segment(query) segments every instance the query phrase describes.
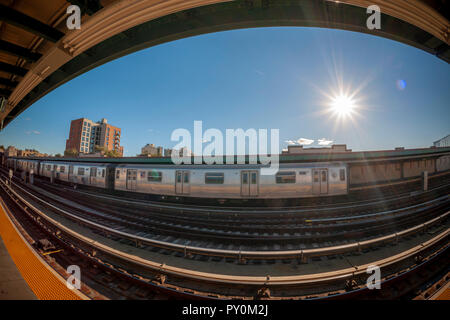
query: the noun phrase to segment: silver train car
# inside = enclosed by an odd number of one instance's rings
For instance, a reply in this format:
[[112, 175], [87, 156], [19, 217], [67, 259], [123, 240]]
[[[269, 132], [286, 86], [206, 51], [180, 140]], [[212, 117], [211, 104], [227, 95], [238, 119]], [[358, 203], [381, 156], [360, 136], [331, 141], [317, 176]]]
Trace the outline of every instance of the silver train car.
[[107, 180], [106, 175], [107, 165], [98, 163], [77, 163], [71, 162], [49, 161], [42, 161], [40, 165], [41, 168], [40, 175], [49, 178], [53, 178], [57, 180], [63, 181], [75, 184], [87, 185], [102, 188], [107, 188]]
[[261, 175], [261, 165], [178, 165], [134, 164], [114, 164], [36, 160], [10, 159], [17, 162], [7, 162], [8, 166], [24, 170], [32, 166], [37, 166], [34, 172], [41, 176], [73, 184], [78, 184], [116, 191], [163, 196], [221, 199], [281, 199], [325, 196], [344, 195], [348, 193], [348, 170], [345, 163], [333, 163], [281, 164], [277, 173], [273, 175]]
[[277, 174], [273, 175], [260, 175], [260, 166], [250, 165], [199, 165], [195, 166], [139, 165], [124, 164], [116, 166], [114, 190], [118, 190], [161, 195], [221, 199], [238, 199], [253, 198], [268, 199], [293, 198], [336, 195], [342, 195], [347, 194], [347, 169], [345, 164], [322, 164], [318, 165], [310, 164], [281, 164]]
[[17, 161], [16, 168], [26, 172], [29, 173], [30, 173], [32, 170], [34, 174], [37, 174], [39, 170], [39, 161], [37, 160], [26, 160], [18, 159]]

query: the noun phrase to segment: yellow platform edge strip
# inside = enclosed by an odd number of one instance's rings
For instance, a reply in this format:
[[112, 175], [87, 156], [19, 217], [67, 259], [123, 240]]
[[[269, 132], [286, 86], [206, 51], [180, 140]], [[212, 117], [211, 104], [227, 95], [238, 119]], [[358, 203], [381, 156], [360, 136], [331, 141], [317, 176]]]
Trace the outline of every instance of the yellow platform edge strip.
[[89, 298], [77, 290], [72, 290], [66, 287], [65, 279], [49, 266], [34, 250], [28, 243], [16, 227], [7, 214], [1, 198], [0, 199], [0, 234], [6, 247], [8, 252], [22, 276], [30, 288], [39, 300], [87, 300]]

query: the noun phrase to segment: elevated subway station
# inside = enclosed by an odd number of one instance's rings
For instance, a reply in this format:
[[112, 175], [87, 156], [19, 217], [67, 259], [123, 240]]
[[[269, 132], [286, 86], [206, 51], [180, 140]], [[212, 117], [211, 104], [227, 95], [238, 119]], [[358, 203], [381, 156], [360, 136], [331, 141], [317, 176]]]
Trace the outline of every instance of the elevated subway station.
[[[0, 171], [1, 235], [5, 247], [0, 258], [10, 277], [0, 278], [0, 289], [7, 294], [1, 298], [44, 299], [288, 299], [433, 299], [448, 295], [448, 265], [449, 225], [448, 216], [449, 148], [428, 149], [323, 154], [281, 155], [282, 174], [262, 179], [258, 174], [259, 167], [233, 167], [233, 186], [227, 186], [226, 167], [212, 167], [201, 173], [197, 167], [173, 168], [170, 158], [124, 158], [116, 159], [94, 158], [3, 158]], [[212, 32], [254, 27], [288, 26], [334, 28], [381, 36], [419, 48], [446, 62], [450, 62], [448, 3], [440, 0], [384, 1], [347, 0], [343, 1], [308, 0], [302, 1], [222, 1], [218, 0], [188, 1], [119, 0], [115, 1], [48, 1], [44, 2], [0, 0], [0, 118], [2, 129], [35, 102], [62, 84], [104, 63], [136, 51], [170, 41]], [[226, 206], [228, 199], [217, 204], [187, 201], [197, 192], [222, 191], [221, 187], [234, 197], [232, 205]], [[381, 291], [369, 291], [365, 286], [367, 266], [379, 265], [383, 274]], [[66, 23], [69, 5], [78, 5], [82, 11], [81, 30], [68, 30]], [[379, 5], [382, 16], [380, 31], [367, 29], [367, 6]], [[67, 289], [69, 265], [80, 265], [83, 276], [81, 289]], [[276, 192], [289, 190], [291, 199], [301, 198], [298, 202], [278, 201]], [[253, 206], [263, 194], [272, 202], [267, 208]], [[339, 182], [336, 194], [331, 194], [331, 181]], [[12, 278], [17, 291], [3, 286]], [[166, 183], [166, 191], [157, 192], [157, 186]], [[115, 190], [119, 179], [122, 190]]]
[[[178, 197], [156, 202], [134, 189], [124, 193], [110, 192], [90, 184], [93, 180], [75, 178], [77, 170], [65, 181], [60, 171], [62, 164], [91, 166], [85, 176], [93, 178], [89, 172], [101, 172], [102, 161], [114, 166], [127, 166], [140, 161], [140, 167], [150, 171], [156, 168], [173, 166], [167, 158], [77, 159], [45, 159], [7, 158], [3, 163], [0, 182], [6, 211], [15, 215], [24, 210], [18, 217], [26, 229], [30, 227], [25, 217], [39, 216], [38, 223], [46, 225], [49, 231], [45, 236], [55, 247], [46, 251], [36, 244], [42, 234], [29, 236], [37, 253], [64, 275], [64, 267], [68, 260], [80, 261], [79, 253], [87, 255], [82, 265], [87, 279], [77, 297], [96, 299], [117, 299], [124, 296], [134, 299], [194, 298], [245, 299], [255, 294], [260, 298], [283, 299], [334, 298], [345, 299], [376, 298], [363, 288], [365, 269], [371, 262], [383, 266], [384, 282], [383, 300], [401, 296], [416, 299], [436, 299], [447, 292], [438, 289], [447, 284], [445, 260], [448, 256], [448, 214], [449, 148], [425, 149], [346, 154], [290, 156], [283, 157], [282, 161], [314, 163], [317, 168], [324, 168], [323, 163], [345, 157], [348, 168], [349, 190], [344, 199], [326, 195], [310, 198], [314, 203], [302, 200], [295, 205], [279, 207], [287, 203], [276, 201], [266, 207], [230, 206], [185, 202]], [[406, 283], [421, 283], [418, 279], [432, 276], [440, 278], [438, 287], [414, 287], [414, 294]], [[44, 177], [39, 167], [50, 162], [53, 178]], [[359, 266], [353, 276], [346, 276], [352, 266]], [[8, 168], [14, 174], [8, 182]], [[130, 280], [130, 273], [133, 279], [138, 275], [142, 281]], [[406, 265], [410, 265], [408, 273], [402, 269]], [[402, 280], [408, 274], [408, 282]], [[32, 168], [37, 173], [30, 175]]]

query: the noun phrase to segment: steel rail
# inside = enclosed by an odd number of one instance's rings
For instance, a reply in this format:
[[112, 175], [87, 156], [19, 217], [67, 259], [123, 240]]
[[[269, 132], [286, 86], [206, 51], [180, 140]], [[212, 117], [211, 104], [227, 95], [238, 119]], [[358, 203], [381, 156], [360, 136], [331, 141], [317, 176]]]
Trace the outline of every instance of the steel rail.
[[[445, 184], [426, 191], [419, 191], [417, 194], [412, 192], [394, 198], [382, 199], [373, 199], [372, 202], [360, 201], [355, 202], [341, 203], [337, 206], [330, 207], [328, 206], [319, 208], [305, 207], [307, 208], [285, 207], [272, 207], [269, 209], [262, 209], [258, 207], [253, 207], [244, 209], [233, 207], [228, 207], [225, 209], [219, 209], [215, 207], [198, 205], [184, 205], [168, 204], [159, 202], [149, 201], [145, 202], [134, 199], [123, 199], [112, 196], [107, 196], [78, 190], [74, 190], [74, 192], [97, 198], [126, 203], [130, 203], [134, 205], [140, 205], [163, 210], [173, 210], [179, 213], [184, 213], [191, 212], [195, 213], [218, 214], [244, 214], [248, 215], [255, 214], [283, 214], [287, 215], [301, 213], [310, 213], [312, 209], [315, 213], [320, 212], [333, 211], [337, 210], [363, 207], [379, 205], [385, 205], [386, 202], [391, 202], [427, 194], [431, 193], [437, 190], [449, 187], [450, 184]], [[6, 176], [9, 173], [4, 169], [0, 168]], [[433, 177], [442, 175], [437, 174], [432, 176]], [[443, 174], [444, 175], [450, 174], [447, 172]], [[14, 176], [15, 179], [21, 179], [15, 176]], [[409, 180], [403, 183], [409, 183]], [[53, 185], [48, 186], [53, 188]]]
[[378, 199], [373, 202], [367, 202], [351, 205], [344, 205], [332, 207], [318, 208], [305, 208], [299, 209], [286, 207], [282, 207], [282, 209], [261, 209], [257, 208], [253, 209], [236, 209], [236, 207], [232, 207], [225, 209], [220, 209], [212, 207], [202, 206], [194, 206], [190, 205], [184, 206], [160, 203], [138, 201], [113, 197], [76, 190], [74, 192], [96, 198], [103, 199], [110, 201], [115, 201], [134, 205], [138, 205], [163, 210], [172, 210], [179, 213], [186, 213], [190, 212], [195, 213], [236, 215], [237, 214], [249, 215], [260, 214], [265, 215], [276, 214], [291, 215], [303, 213], [316, 213], [364, 207], [379, 205], [383, 205], [387, 202], [394, 202], [403, 199], [411, 198], [420, 195], [425, 195], [440, 189], [448, 188], [450, 184], [446, 184], [427, 191], [412, 195], [410, 194], [401, 196], [396, 198], [388, 199], [384, 201]]
[[[53, 219], [34, 207], [21, 197], [8, 185], [5, 190], [5, 185], [1, 180], [1, 186], [5, 191], [8, 190], [13, 194], [22, 202], [46, 220], [71, 236], [83, 242], [96, 249], [100, 250], [127, 262], [151, 269], [160, 273], [170, 274], [179, 277], [183, 277], [201, 281], [232, 284], [263, 285], [303, 285], [323, 283], [331, 281], [342, 280], [354, 277], [360, 274], [366, 273], [367, 268], [372, 265], [377, 265], [380, 269], [402, 261], [423, 251], [443, 240], [450, 234], [450, 227], [433, 238], [405, 251], [393, 256], [366, 264], [330, 272], [325, 272], [317, 274], [298, 275], [290, 276], [238, 276], [201, 272], [156, 263], [118, 250], [107, 246], [91, 239], [76, 232]], [[403, 232], [406, 234], [407, 230]]]
[[[364, 248], [391, 241], [398, 241], [399, 238], [404, 237], [419, 231], [424, 230], [431, 225], [447, 217], [450, 213], [449, 211], [431, 220], [408, 229], [388, 235], [372, 239], [343, 245], [328, 247], [309, 249], [274, 251], [231, 250], [207, 248], [176, 244], [164, 241], [146, 238], [121, 231], [99, 224], [77, 216], [41, 199], [17, 185], [16, 186], [28, 195], [72, 220], [105, 233], [113, 235], [133, 241], [137, 244], [145, 244], [175, 251], [182, 252], [186, 255], [191, 254], [198, 254], [200, 255], [242, 259], [266, 259], [264, 260], [292, 258], [304, 261], [308, 258], [313, 257], [338, 254], [359, 251]], [[8, 188], [13, 194], [34, 211], [46, 219], [51, 219], [53, 224], [58, 223], [50, 218], [22, 197], [9, 186], [0, 180], [3, 189]], [[59, 222], [57, 226], [62, 226]]]
[[[267, 232], [266, 220], [264, 224], [247, 221], [233, 222], [243, 225], [251, 224], [253, 235], [248, 235], [245, 230], [250, 227], [235, 226], [228, 221], [222, 222], [215, 220], [201, 221], [186, 219], [185, 217], [177, 218], [177, 222], [169, 220], [167, 216], [159, 217], [159, 214], [153, 215], [150, 220], [146, 220], [145, 215], [133, 213], [114, 212], [109, 209], [104, 217], [102, 210], [91, 207], [86, 207], [79, 200], [75, 202], [76, 210], [80, 210], [99, 218], [108, 220], [120, 224], [123, 219], [128, 220], [131, 226], [140, 222], [145, 223], [147, 221], [153, 225], [159, 225], [165, 228], [170, 226], [175, 230], [187, 232], [190, 230], [204, 234], [209, 234], [223, 238], [225, 233], [235, 239], [238, 235], [234, 233], [228, 233], [231, 231], [241, 231], [239, 237], [256, 240], [254, 232]], [[312, 219], [304, 220], [306, 225], [299, 225], [297, 221], [289, 226], [285, 225], [273, 225], [271, 230], [277, 233], [298, 231], [302, 229], [313, 230], [310, 228], [328, 228], [333, 229], [372, 223], [382, 223], [382, 221], [393, 217], [398, 218], [403, 218], [412, 216], [443, 205], [449, 202], [449, 194], [423, 203], [393, 210], [389, 210], [370, 214], [344, 217], [334, 219]], [[74, 206], [67, 203], [68, 199], [63, 196], [58, 195], [54, 200], [56, 205], [60, 204], [64, 206]], [[37, 188], [31, 188], [38, 194], [42, 195], [46, 198], [52, 198], [51, 192]], [[287, 237], [282, 237], [278, 240], [285, 239], [295, 239], [291, 236]], [[258, 235], [257, 239], [266, 239], [266, 236]], [[199, 230], [199, 228], [207, 228], [212, 230]], [[330, 222], [326, 227], [322, 222]], [[180, 226], [182, 220], [186, 225]], [[80, 203], [83, 207], [77, 207]], [[318, 224], [314, 226], [311, 224]]]

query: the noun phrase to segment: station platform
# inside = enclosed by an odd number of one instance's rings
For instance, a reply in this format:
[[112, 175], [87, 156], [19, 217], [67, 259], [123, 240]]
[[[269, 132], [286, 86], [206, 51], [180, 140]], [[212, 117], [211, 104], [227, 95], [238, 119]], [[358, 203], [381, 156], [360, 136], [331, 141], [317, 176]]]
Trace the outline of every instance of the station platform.
[[82, 295], [76, 291], [70, 290], [66, 285], [64, 279], [53, 270], [38, 256], [21, 235], [7, 214], [0, 197], [0, 300], [79, 300], [84, 299]]
[[37, 298], [26, 282], [23, 278], [20, 272], [17, 268], [14, 262], [10, 256], [1, 237], [0, 238], [0, 300], [36, 300]]

